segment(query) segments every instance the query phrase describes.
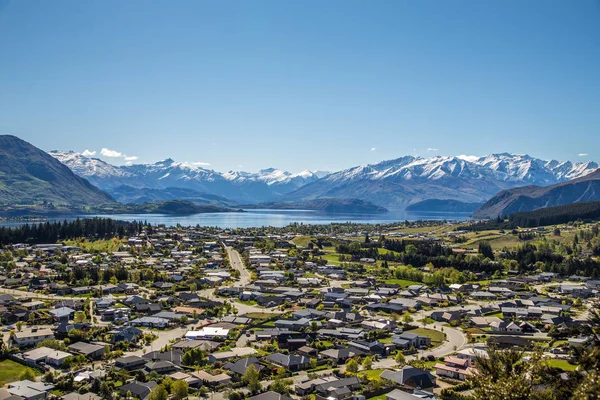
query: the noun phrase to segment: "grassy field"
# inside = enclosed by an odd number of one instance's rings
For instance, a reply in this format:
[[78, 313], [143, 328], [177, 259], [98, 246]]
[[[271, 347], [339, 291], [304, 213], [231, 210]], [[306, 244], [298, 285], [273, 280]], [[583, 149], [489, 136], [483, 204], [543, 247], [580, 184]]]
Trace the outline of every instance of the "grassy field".
[[30, 368], [11, 360], [5, 360], [0, 363], [0, 381], [4, 384], [20, 380], [19, 376], [26, 370], [32, 370], [36, 376], [42, 375], [38, 370]]
[[320, 256], [329, 263], [328, 264], [336, 265], [340, 265], [341, 264], [339, 260], [339, 254], [337, 253], [331, 253]]
[[292, 241], [296, 246], [305, 247], [309, 246], [307, 245], [315, 238], [308, 236], [299, 236], [295, 238]]
[[70, 246], [75, 246], [79, 247], [83, 249], [87, 252], [93, 253], [98, 252], [106, 252], [111, 253], [117, 251], [124, 242], [116, 238], [111, 239], [104, 239], [92, 241], [84, 240], [69, 240], [64, 243]]
[[425, 328], [419, 328], [408, 331], [412, 333], [428, 337], [430, 338], [433, 346], [438, 346], [442, 344], [446, 339], [446, 335], [442, 332], [431, 329]]
[[394, 285], [399, 285], [403, 287], [407, 287], [413, 285], [422, 285], [422, 283], [420, 282], [413, 281], [401, 279], [389, 279], [384, 281], [384, 283]]
[[553, 367], [561, 369], [565, 371], [575, 371], [577, 366], [569, 363], [567, 360], [557, 359], [549, 359], [551, 360], [547, 360], [547, 364], [551, 367]]

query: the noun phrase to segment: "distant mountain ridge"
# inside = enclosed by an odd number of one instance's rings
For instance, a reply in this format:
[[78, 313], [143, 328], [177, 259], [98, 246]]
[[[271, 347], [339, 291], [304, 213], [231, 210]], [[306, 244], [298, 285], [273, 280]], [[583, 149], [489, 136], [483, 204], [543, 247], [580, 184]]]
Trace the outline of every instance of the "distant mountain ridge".
[[78, 207], [116, 202], [111, 196], [95, 187], [86, 180], [78, 176], [63, 164], [43, 151], [28, 143], [14, 136], [8, 135], [0, 135], [0, 204], [9, 206], [22, 205], [34, 207], [41, 204], [49, 204], [53, 207]]
[[595, 201], [600, 200], [600, 170], [595, 171], [579, 178], [570, 181], [544, 187], [536, 186], [531, 186], [521, 187], [503, 191], [490, 199], [481, 206], [473, 215], [474, 217], [485, 218], [494, 218], [498, 216], [512, 215], [513, 213], [531, 211], [542, 208], [560, 206], [575, 203]]
[[124, 185], [140, 189], [145, 188], [152, 189], [181, 188], [192, 189], [198, 192], [219, 195], [240, 203], [256, 203], [269, 200], [281, 196], [318, 179], [323, 176], [322, 172], [305, 171], [295, 174], [271, 168], [262, 170], [257, 173], [231, 171], [224, 173], [217, 172], [192, 163], [177, 162], [169, 158], [152, 164], [142, 164], [115, 166], [96, 158], [88, 158], [79, 153], [52, 151], [48, 153], [70, 168], [78, 175], [85, 178], [98, 187], [111, 193], [117, 188]]
[[360, 166], [333, 173], [315, 182], [309, 184], [283, 197], [282, 201], [288, 201], [326, 197], [341, 198], [357, 198], [390, 208], [403, 209], [411, 204], [430, 199], [456, 200], [471, 203], [482, 203], [503, 190], [526, 185], [548, 185], [562, 182], [587, 175], [599, 167], [595, 162], [579, 163], [540, 160], [526, 155], [513, 155], [506, 152], [482, 157], [471, 158], [459, 157], [437, 157], [427, 158], [407, 156], [374, 164]]
[[373, 164], [359, 166], [328, 174], [306, 171], [296, 174], [271, 168], [254, 173], [235, 171], [222, 173], [189, 163], [183, 163], [168, 159], [152, 164], [140, 164], [128, 166], [114, 166], [98, 159], [88, 158], [78, 153], [53, 151], [49, 153], [68, 166], [76, 173], [100, 188], [116, 195], [115, 189], [124, 185], [140, 189], [187, 188], [202, 193], [221, 196], [241, 204], [256, 204], [270, 201], [287, 203], [323, 199], [358, 199], [391, 209], [403, 209], [412, 204], [427, 200], [454, 200], [466, 203], [483, 203], [501, 191], [527, 185], [552, 185], [585, 176], [599, 167], [595, 162], [546, 161], [529, 156], [506, 153], [494, 154], [482, 157], [450, 157], [438, 156], [429, 158], [406, 156]]

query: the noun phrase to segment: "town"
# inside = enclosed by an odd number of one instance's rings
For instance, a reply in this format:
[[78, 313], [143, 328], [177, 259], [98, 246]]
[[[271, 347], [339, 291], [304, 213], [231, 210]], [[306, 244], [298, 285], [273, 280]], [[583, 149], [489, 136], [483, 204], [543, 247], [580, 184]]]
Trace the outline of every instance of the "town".
[[3, 332], [0, 399], [181, 399], [185, 398], [269, 400], [276, 399], [467, 399], [479, 389], [480, 365], [504, 351], [520, 355], [518, 361], [536, 363], [555, 372], [567, 391], [569, 382], [580, 382], [587, 369], [581, 354], [598, 346], [594, 322], [600, 285], [596, 260], [600, 241], [597, 224], [569, 224], [553, 227], [500, 231], [477, 231], [471, 223], [409, 222], [384, 225], [335, 224], [327, 226], [294, 225], [286, 228], [219, 229], [215, 228], [153, 226], [142, 223], [99, 235], [87, 235], [85, 227], [73, 238], [40, 243], [43, 228], [26, 232], [33, 240], [8, 243], [6, 227], [0, 252], [0, 304]]

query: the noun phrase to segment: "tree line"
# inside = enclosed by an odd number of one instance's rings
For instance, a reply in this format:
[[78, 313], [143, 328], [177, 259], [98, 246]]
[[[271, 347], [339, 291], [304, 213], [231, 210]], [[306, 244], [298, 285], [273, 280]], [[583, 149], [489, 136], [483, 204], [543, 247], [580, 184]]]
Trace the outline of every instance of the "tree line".
[[97, 239], [106, 239], [117, 237], [133, 236], [138, 235], [146, 224], [135, 221], [130, 222], [118, 221], [106, 218], [93, 218], [79, 219], [79, 218], [72, 221], [66, 221], [48, 222], [36, 224], [27, 224], [17, 227], [0, 227], [0, 246], [3, 246], [20, 243], [34, 244], [45, 243], [55, 243], [61, 240], [64, 240], [83, 237]]

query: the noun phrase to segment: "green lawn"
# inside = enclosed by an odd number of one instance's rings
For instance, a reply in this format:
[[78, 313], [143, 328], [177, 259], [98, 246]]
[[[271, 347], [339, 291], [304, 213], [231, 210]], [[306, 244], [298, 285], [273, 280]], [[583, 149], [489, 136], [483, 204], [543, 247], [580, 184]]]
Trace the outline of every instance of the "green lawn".
[[399, 285], [403, 287], [407, 287], [413, 285], [422, 285], [422, 283], [420, 282], [413, 281], [401, 279], [389, 279], [384, 281], [387, 284]]
[[297, 246], [304, 247], [307, 247], [309, 243], [313, 240], [313, 237], [307, 236], [300, 236], [295, 238], [291, 241]]
[[382, 394], [377, 396], [371, 397], [369, 397], [368, 400], [386, 400], [386, 398], [387, 394]]
[[5, 360], [0, 363], [0, 381], [4, 384], [20, 380], [19, 376], [26, 370], [32, 370], [37, 377], [42, 374], [36, 369], [30, 368], [11, 360]]
[[337, 253], [330, 253], [320, 256], [325, 260], [326, 260], [328, 264], [336, 265], [340, 265], [339, 256], [339, 254]]
[[419, 328], [408, 331], [411, 333], [417, 334], [431, 338], [432, 346], [439, 346], [445, 341], [446, 337], [444, 333], [436, 330], [425, 328]]
[[379, 377], [383, 371], [383, 369], [376, 369], [372, 370], [369, 370], [359, 371], [358, 375], [366, 375], [368, 379], [374, 379]]
[[548, 359], [547, 362], [548, 366], [557, 368], [561, 369], [565, 371], [575, 371], [575, 370], [577, 366], [569, 363], [567, 360], [559, 359]]

